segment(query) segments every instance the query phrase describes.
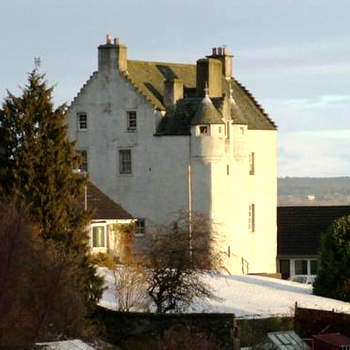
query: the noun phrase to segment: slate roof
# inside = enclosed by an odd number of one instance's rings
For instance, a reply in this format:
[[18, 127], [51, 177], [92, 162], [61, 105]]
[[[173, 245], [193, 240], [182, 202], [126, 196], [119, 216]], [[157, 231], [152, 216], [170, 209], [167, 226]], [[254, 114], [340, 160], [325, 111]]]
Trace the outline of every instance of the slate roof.
[[278, 256], [288, 256], [317, 255], [320, 247], [320, 237], [322, 232], [324, 232], [333, 221], [343, 216], [350, 215], [350, 206], [296, 206], [292, 207], [278, 207], [277, 212], [278, 246], [277, 245]]
[[234, 99], [233, 100], [233, 96], [230, 100], [231, 104], [231, 114], [232, 122], [235, 124], [248, 124], [247, 121], [244, 116]]
[[[116, 203], [106, 195], [98, 188], [93, 183], [89, 181], [87, 185], [87, 209], [93, 212], [92, 219], [94, 220], [119, 219], [133, 219], [134, 217], [118, 204]], [[85, 196], [82, 196], [80, 200], [80, 204], [82, 208], [84, 208], [85, 202]]]
[[222, 116], [219, 112], [215, 107], [211, 100], [208, 96], [205, 96], [201, 101], [196, 112], [193, 117], [191, 121], [191, 125], [206, 124], [224, 124], [223, 119], [222, 121]]
[[[161, 122], [157, 132], [158, 135], [189, 135], [191, 122], [194, 115], [201, 100], [195, 97], [196, 79], [196, 64], [187, 64], [155, 62], [128, 60], [128, 73], [123, 76], [158, 110], [165, 111], [166, 109], [163, 103], [164, 91], [164, 80], [176, 78], [182, 80], [184, 85], [184, 99], [179, 101], [176, 106], [176, 111], [169, 114]], [[233, 77], [229, 82], [222, 76], [223, 95], [229, 96], [229, 92], [231, 88], [233, 97], [239, 108], [242, 118], [249, 129], [260, 130], [275, 130], [276, 126], [258, 103], [250, 92]], [[211, 98], [211, 99], [218, 110], [217, 99]], [[175, 116], [175, 120], [169, 119]], [[185, 114], [181, 113], [185, 110]]]

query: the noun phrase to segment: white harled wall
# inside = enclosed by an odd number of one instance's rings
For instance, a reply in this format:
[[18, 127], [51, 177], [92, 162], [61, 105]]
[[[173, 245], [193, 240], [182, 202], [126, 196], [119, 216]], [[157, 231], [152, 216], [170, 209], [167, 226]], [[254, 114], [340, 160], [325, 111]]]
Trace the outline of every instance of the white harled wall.
[[[192, 210], [206, 213], [212, 218], [221, 237], [219, 242], [220, 248], [226, 255], [226, 267], [231, 273], [276, 272], [276, 246], [277, 164], [276, 131], [264, 130], [249, 130], [243, 125], [230, 125], [229, 140], [224, 133], [218, 134], [217, 125], [212, 125], [212, 136], [197, 136], [193, 129], [192, 136], [153, 136], [161, 116], [120, 74], [116, 68], [111, 72], [96, 72], [69, 108], [69, 136], [77, 141], [77, 149], [88, 151], [88, 161], [89, 177], [100, 189], [136, 217], [145, 218], [147, 227], [153, 224], [172, 222], [179, 210], [189, 210], [189, 162], [192, 185]], [[118, 153], [119, 149], [132, 149], [132, 174], [119, 175], [119, 166]], [[131, 133], [126, 131], [126, 123], [127, 111], [137, 111], [137, 132]], [[88, 119], [88, 131], [78, 131], [76, 114], [80, 112], [86, 112]], [[248, 226], [249, 203], [255, 203], [255, 232], [249, 232]], [[255, 152], [255, 175], [249, 175], [249, 152]], [[147, 239], [147, 235], [138, 242]]]
[[[276, 234], [277, 176], [276, 131], [260, 130], [249, 130], [243, 125], [230, 125], [229, 139], [224, 139], [223, 135], [207, 136], [192, 136], [192, 154], [193, 210], [208, 212], [215, 225], [219, 237], [218, 246], [225, 254], [227, 269], [232, 273], [275, 272], [277, 248]], [[248, 218], [250, 204], [255, 204], [255, 228], [254, 232], [249, 231]], [[255, 158], [254, 175], [249, 174], [249, 152], [254, 152]], [[196, 134], [193, 126], [192, 135]]]
[[[161, 116], [143, 97], [136, 93], [132, 86], [121, 76], [118, 71], [114, 71], [112, 76], [107, 78], [105, 74], [98, 73], [91, 79], [75, 100], [69, 110], [69, 134], [71, 139], [77, 140], [77, 150], [86, 150], [88, 154], [88, 172], [91, 179], [100, 189], [136, 217], [145, 218], [147, 224], [168, 222], [171, 218], [175, 216], [180, 208], [188, 211], [188, 174], [189, 136], [167, 137], [159, 137], [153, 136]], [[119, 149], [131, 149], [132, 161], [132, 174], [119, 174]], [[127, 132], [127, 111], [137, 111], [137, 132]], [[88, 130], [78, 130], [76, 113], [86, 112], [88, 120]]]

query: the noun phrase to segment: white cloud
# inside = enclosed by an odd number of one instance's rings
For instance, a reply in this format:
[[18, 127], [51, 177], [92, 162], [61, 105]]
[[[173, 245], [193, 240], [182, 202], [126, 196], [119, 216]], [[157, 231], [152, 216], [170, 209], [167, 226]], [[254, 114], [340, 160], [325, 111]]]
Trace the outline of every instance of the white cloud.
[[350, 130], [326, 130], [322, 131], [306, 131], [281, 134], [279, 140], [279, 176], [312, 176], [316, 177], [325, 176], [338, 176], [350, 174], [350, 155], [348, 151], [350, 148]]

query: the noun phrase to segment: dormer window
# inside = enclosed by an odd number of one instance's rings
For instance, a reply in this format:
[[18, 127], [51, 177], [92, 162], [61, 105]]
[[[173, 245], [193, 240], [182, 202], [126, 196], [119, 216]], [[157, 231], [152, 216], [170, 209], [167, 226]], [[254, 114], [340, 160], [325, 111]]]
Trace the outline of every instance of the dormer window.
[[199, 126], [199, 134], [202, 135], [209, 135], [209, 126]]
[[77, 115], [78, 129], [81, 130], [87, 130], [88, 126], [87, 119], [87, 114], [85, 113], [78, 113]]
[[131, 111], [127, 112], [127, 131], [130, 132], [135, 132], [137, 128], [137, 116], [136, 111]]

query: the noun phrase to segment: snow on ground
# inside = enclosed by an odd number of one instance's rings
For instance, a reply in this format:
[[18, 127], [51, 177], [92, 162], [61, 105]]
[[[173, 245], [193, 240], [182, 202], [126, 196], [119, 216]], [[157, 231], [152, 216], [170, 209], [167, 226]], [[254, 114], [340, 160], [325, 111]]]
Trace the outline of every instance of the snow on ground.
[[69, 340], [57, 342], [39, 343], [35, 345], [41, 346], [45, 346], [46, 349], [53, 350], [94, 350], [95, 348], [89, 345], [78, 339], [74, 339], [76, 340]]
[[[328, 310], [333, 310], [340, 312], [350, 313], [350, 303], [343, 302], [327, 298], [312, 295], [312, 286], [289, 281], [257, 276], [226, 275], [215, 273], [205, 276], [205, 281], [212, 287], [216, 295], [221, 300], [212, 300], [204, 302], [199, 301], [192, 304], [188, 312], [204, 312], [233, 313], [239, 318], [260, 318], [272, 316], [293, 315], [296, 301], [300, 307]], [[108, 289], [104, 293], [100, 305], [107, 308], [115, 309], [116, 305], [113, 284], [114, 278], [112, 273], [105, 269], [100, 269], [101, 273], [105, 275], [105, 284]]]

